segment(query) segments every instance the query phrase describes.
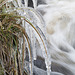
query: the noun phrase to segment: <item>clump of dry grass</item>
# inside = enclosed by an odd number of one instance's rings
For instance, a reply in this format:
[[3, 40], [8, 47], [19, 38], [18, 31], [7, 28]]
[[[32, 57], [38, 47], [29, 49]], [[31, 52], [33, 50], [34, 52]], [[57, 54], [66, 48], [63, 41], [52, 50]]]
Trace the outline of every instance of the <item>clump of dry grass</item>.
[[[6, 5], [2, 5], [4, 6], [0, 7], [0, 75], [23, 75], [21, 74], [26, 75], [28, 74], [23, 70], [24, 63], [23, 65], [24, 61], [24, 55], [22, 56], [22, 60], [20, 60], [19, 43], [19, 39], [21, 38], [25, 38], [24, 37], [25, 35], [27, 38], [27, 33], [26, 35], [25, 30], [22, 26], [21, 18], [17, 12], [12, 12], [9, 14], [5, 12], [6, 10]], [[22, 48], [23, 52], [21, 53], [23, 53], [25, 49], [24, 44], [25, 46], [25, 42], [24, 39], [23, 40], [23, 44]], [[21, 23], [17, 23], [18, 19], [20, 22]], [[21, 65], [22, 62], [22, 67]]]

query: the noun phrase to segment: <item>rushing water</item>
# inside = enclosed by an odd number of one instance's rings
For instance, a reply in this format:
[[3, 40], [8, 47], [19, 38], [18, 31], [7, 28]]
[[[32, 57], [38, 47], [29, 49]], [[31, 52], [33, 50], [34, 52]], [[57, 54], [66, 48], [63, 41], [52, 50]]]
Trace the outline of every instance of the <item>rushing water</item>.
[[48, 41], [50, 45], [49, 44], [50, 51], [52, 62], [52, 71], [59, 72], [65, 75], [75, 75], [75, 57], [74, 59], [75, 55], [75, 34], [74, 36], [75, 32], [75, 9], [74, 11], [75, 7], [75, 1], [73, 0], [49, 0], [51, 1], [47, 0], [47, 3], [49, 4], [43, 5], [45, 4], [41, 5], [40, 6], [39, 4], [38, 9], [42, 14], [46, 24], [46, 28], [47, 32], [46, 36]]

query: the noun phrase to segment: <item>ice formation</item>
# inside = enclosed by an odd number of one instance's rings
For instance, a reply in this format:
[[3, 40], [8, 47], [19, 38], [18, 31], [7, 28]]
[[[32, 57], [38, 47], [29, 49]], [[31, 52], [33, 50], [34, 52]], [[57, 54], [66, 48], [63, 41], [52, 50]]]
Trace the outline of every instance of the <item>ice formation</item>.
[[[25, 5], [22, 4], [21, 0], [16, 0], [18, 1], [15, 0], [11, 2], [13, 3], [15, 7], [13, 11], [16, 11], [22, 16], [23, 16], [22, 19], [22, 24], [24, 25], [22, 25], [25, 29], [27, 33], [25, 37], [24, 38], [25, 40], [28, 44], [27, 45], [29, 56], [29, 67], [30, 71], [29, 69], [30, 75], [33, 75], [33, 70], [34, 60], [36, 60], [37, 59], [36, 48], [39, 48], [35, 46], [37, 42], [38, 44], [39, 42], [39, 46], [40, 46], [43, 57], [45, 60], [47, 71], [47, 75], [50, 75], [50, 70], [51, 72], [50, 68], [51, 70], [51, 65], [50, 54], [48, 54], [47, 42], [44, 34], [45, 32], [46, 34], [45, 29], [44, 25], [45, 27], [44, 21], [42, 17], [39, 12], [35, 10], [37, 6], [37, 0], [33, 0], [33, 2], [34, 8], [29, 8], [28, 5], [28, 0], [24, 0]], [[23, 38], [19, 40], [20, 45], [22, 46], [24, 40], [23, 39]], [[22, 53], [22, 49], [20, 46], [20, 53]], [[6, 11], [9, 12], [9, 10], [11, 13], [12, 9], [11, 12], [9, 9]], [[24, 48], [25, 50], [26, 45]], [[17, 24], [19, 22], [18, 20]], [[38, 43], [37, 41], [38, 39]]]
[[[21, 14], [21, 16], [25, 16], [27, 21], [26, 23], [22, 17], [23, 21], [22, 20], [23, 27], [26, 27], [26, 31], [30, 39], [28, 39], [29, 43], [31, 39], [31, 44], [29, 45], [33, 48], [29, 49], [28, 44], [27, 45], [28, 50], [29, 54], [29, 57], [30, 75], [32, 75], [35, 71], [37, 75], [42, 74], [45, 75], [46, 75], [47, 72], [47, 75], [53, 74], [56, 75], [56, 74], [59, 75], [75, 75], [75, 57], [74, 59], [75, 53], [75, 39], [74, 41], [75, 35], [74, 36], [75, 32], [75, 17], [74, 19], [75, 13], [75, 1], [73, 0], [40, 0], [42, 1], [46, 1], [46, 4], [40, 5], [37, 7], [37, 1], [41, 1], [39, 0], [32, 0], [33, 2], [33, 7], [35, 8], [28, 7], [28, 0], [24, 0], [24, 3], [26, 4], [22, 4], [21, 1], [17, 0], [17, 2], [14, 0], [12, 1], [15, 7], [17, 7], [14, 9], [18, 11], [17, 12]], [[45, 62], [47, 70], [45, 71], [36, 67], [33, 62], [37, 60], [37, 56], [39, 56], [45, 59]], [[21, 46], [23, 42], [23, 39], [19, 39]], [[56, 71], [54, 73], [50, 72], [51, 69], [52, 69], [52, 71]], [[44, 33], [46, 35], [46, 39], [44, 35]], [[38, 46], [36, 45], [38, 42]], [[50, 59], [50, 55], [51, 53], [51, 57]], [[47, 37], [47, 42], [46, 40]], [[43, 18], [41, 17], [43, 16]], [[44, 20], [42, 19], [44, 18]], [[43, 30], [43, 34], [42, 32]], [[51, 68], [50, 70], [50, 66]], [[42, 13], [42, 16], [41, 15]], [[52, 64], [51, 63], [52, 61]], [[38, 73], [39, 71], [39, 74]], [[42, 72], [44, 73], [41, 73]], [[52, 67], [51, 66], [52, 65]]]

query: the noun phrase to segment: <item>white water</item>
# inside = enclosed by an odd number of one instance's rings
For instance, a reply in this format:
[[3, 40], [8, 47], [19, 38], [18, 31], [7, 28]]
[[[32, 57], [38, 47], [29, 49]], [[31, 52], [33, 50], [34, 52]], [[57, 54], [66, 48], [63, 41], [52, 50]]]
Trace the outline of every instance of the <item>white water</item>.
[[[49, 1], [49, 0], [47, 1], [48, 5], [40, 5], [38, 6], [38, 10], [42, 10], [41, 11], [46, 13], [44, 14], [43, 17], [46, 23], [46, 28], [47, 32], [46, 36], [48, 41], [50, 43], [49, 47], [50, 45], [50, 49], [52, 60], [52, 62], [57, 63], [62, 65], [73, 73], [73, 75], [75, 75], [75, 57], [74, 59], [75, 55], [75, 1], [73, 0], [53, 0]], [[64, 70], [64, 69], [62, 69], [61, 70], [59, 69], [57, 66], [57, 70], [58, 68], [60, 71], [61, 72], [61, 71], [62, 70], [63, 72], [62, 73], [64, 74], [65, 71]], [[69, 73], [68, 73], [65, 75], [69, 75]]]

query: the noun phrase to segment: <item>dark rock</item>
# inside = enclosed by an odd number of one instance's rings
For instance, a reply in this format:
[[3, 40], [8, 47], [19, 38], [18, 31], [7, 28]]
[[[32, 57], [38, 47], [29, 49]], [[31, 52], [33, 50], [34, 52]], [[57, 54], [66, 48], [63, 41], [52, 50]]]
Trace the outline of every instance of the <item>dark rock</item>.
[[42, 58], [38, 56], [37, 55], [37, 60], [34, 61], [34, 65], [41, 69], [46, 70], [45, 60]]

